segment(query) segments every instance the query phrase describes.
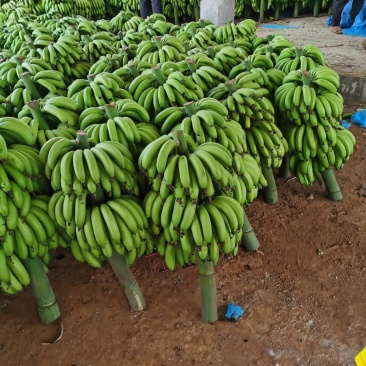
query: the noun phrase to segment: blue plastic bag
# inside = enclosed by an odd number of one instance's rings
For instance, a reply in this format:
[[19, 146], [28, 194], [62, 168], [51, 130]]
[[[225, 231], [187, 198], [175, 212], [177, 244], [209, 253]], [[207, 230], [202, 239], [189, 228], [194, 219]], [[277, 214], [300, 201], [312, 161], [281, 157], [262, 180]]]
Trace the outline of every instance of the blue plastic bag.
[[355, 113], [352, 115], [351, 120], [352, 123], [360, 125], [360, 127], [365, 128], [366, 128], [366, 109], [362, 109], [364, 110], [359, 110]]
[[239, 306], [234, 304], [234, 302], [231, 302], [228, 306], [228, 308], [225, 316], [226, 320], [233, 321], [237, 321], [238, 318], [244, 314], [245, 310], [243, 309]]

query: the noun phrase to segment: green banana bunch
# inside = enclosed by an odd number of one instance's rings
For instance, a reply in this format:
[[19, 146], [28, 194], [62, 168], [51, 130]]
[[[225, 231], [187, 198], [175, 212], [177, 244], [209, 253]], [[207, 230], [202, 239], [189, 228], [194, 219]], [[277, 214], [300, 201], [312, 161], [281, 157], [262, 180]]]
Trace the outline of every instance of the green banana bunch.
[[133, 80], [130, 84], [128, 89], [135, 101], [142, 105], [152, 118], [166, 108], [173, 106], [183, 106], [183, 104], [191, 100], [196, 101], [204, 97], [202, 89], [198, 86], [188, 77], [184, 76], [181, 72], [177, 71], [169, 72], [169, 75], [166, 77], [159, 66], [156, 66], [151, 69], [144, 72]]
[[117, 49], [112, 46], [113, 38], [106, 33], [105, 34], [101, 33], [97, 33], [91, 36], [87, 35], [82, 36], [82, 40], [84, 41], [83, 52], [88, 60], [93, 63], [99, 60], [102, 56], [106, 56], [108, 54], [117, 54]]
[[322, 119], [329, 119], [334, 128], [342, 117], [343, 109], [343, 98], [337, 91], [339, 87], [339, 75], [333, 70], [324, 66], [318, 66], [309, 72], [297, 70], [289, 73], [283, 80], [283, 85], [278, 88], [275, 93], [275, 105], [282, 117], [291, 122], [300, 125], [304, 123], [316, 127]]
[[169, 67], [173, 70], [182, 72], [185, 76], [189, 76], [194, 83], [201, 88], [204, 94], [207, 94], [211, 89], [219, 84], [228, 81], [228, 78], [215, 68], [210, 66], [203, 65], [199, 67], [194, 59], [187, 58], [187, 59], [178, 63], [165, 63], [161, 65], [164, 74]]
[[63, 1], [57, 0], [42, 0], [42, 5], [45, 10], [46, 13], [52, 12], [56, 12], [61, 14], [64, 16], [71, 16], [73, 12], [73, 4], [72, 0], [61, 0]]
[[237, 38], [243, 38], [250, 41], [252, 37], [255, 37], [256, 27], [256, 22], [250, 19], [246, 19], [236, 24], [232, 21], [228, 21], [224, 26], [219, 26], [214, 32], [214, 39], [217, 43], [222, 44], [227, 43], [233, 41]]
[[[163, 256], [168, 269], [174, 270], [177, 265], [183, 266], [190, 262], [194, 262], [197, 254], [201, 260], [210, 260], [216, 265], [219, 259], [220, 248], [225, 255], [231, 254], [236, 255], [238, 251], [238, 244], [240, 241], [243, 233], [244, 217], [244, 212], [239, 203], [230, 197], [222, 196], [215, 197], [210, 203], [197, 204], [188, 199], [186, 200], [176, 199], [172, 193], [162, 204], [160, 195], [152, 193], [145, 202], [145, 211], [152, 212], [151, 221], [160, 222], [164, 232], [159, 237], [156, 244], [159, 254]], [[163, 206], [159, 209], [154, 209], [154, 206]], [[153, 205], [151, 209], [151, 202]]]
[[106, 21], [102, 18], [105, 16], [106, 12], [106, 1], [102, 0], [89, 0], [91, 4], [91, 8], [92, 16], [90, 16], [94, 19], [98, 19], [96, 22], [96, 26], [99, 27], [98, 23], [99, 21], [99, 24], [103, 23], [103, 25]]
[[233, 165], [232, 169], [234, 174], [235, 185], [233, 189], [230, 190], [221, 188], [221, 194], [234, 198], [241, 205], [253, 203], [252, 202], [257, 198], [258, 190], [267, 186], [267, 182], [262, 173], [261, 166], [250, 154], [239, 154], [235, 152], [233, 154]]
[[295, 47], [290, 48], [286, 48], [282, 50], [276, 61], [276, 68], [283, 71], [287, 74], [291, 71], [298, 70], [307, 70], [309, 71], [317, 66], [321, 65], [324, 66], [325, 62], [323, 53], [321, 52], [319, 48], [313, 45], [307, 45], [299, 49]]
[[91, 18], [92, 14], [91, 7], [91, 2], [88, 0], [75, 0], [73, 3], [73, 13], [76, 14], [80, 15], [86, 18]]
[[125, 66], [121, 67], [113, 72], [113, 74], [117, 76], [122, 79], [122, 80], [125, 84], [125, 88], [128, 89], [132, 81], [144, 71], [152, 68], [154, 66], [153, 65], [146, 61], [139, 61], [135, 59], [135, 60], [129, 62]]
[[[94, 268], [99, 268], [104, 260], [111, 257], [113, 249], [119, 254], [124, 255], [127, 262], [130, 266], [134, 262], [136, 258], [152, 252], [154, 248], [154, 244], [151, 235], [147, 230], [148, 224], [144, 211], [136, 198], [129, 196], [124, 196], [90, 207], [86, 207], [86, 201], [82, 203], [84, 206], [81, 212], [74, 212], [67, 204], [65, 205], [66, 195], [65, 198], [57, 199], [56, 204], [49, 208], [50, 215], [63, 224], [71, 217], [75, 215], [75, 220], [80, 221], [79, 226], [76, 223], [75, 238], [71, 243], [71, 250], [76, 259], [82, 262], [86, 262]], [[79, 201], [81, 197], [74, 197], [75, 205], [80, 205]], [[60, 208], [57, 207], [59, 200], [61, 201]], [[72, 222], [69, 226], [73, 226]]]
[[268, 90], [264, 88], [261, 88], [258, 82], [262, 77], [261, 73], [254, 72], [254, 70], [261, 70], [259, 69], [252, 69], [253, 73], [249, 72], [242, 73], [235, 79], [220, 84], [209, 91], [208, 96], [218, 100], [228, 109], [230, 118], [241, 123], [244, 128], [250, 128], [251, 120], [265, 120], [273, 122], [274, 116], [274, 109], [272, 103], [264, 96], [268, 95]]
[[227, 45], [221, 45], [214, 47], [208, 47], [206, 52], [209, 57], [212, 58], [218, 71], [219, 71], [225, 75], [229, 75], [232, 68], [240, 64], [248, 55], [242, 48], [238, 47], [237, 48]]
[[137, 45], [141, 43], [143, 41], [148, 39], [145, 35], [140, 32], [135, 31], [134, 29], [130, 29], [123, 32], [118, 32], [117, 37], [117, 39], [113, 42], [112, 46], [116, 48], [122, 48], [126, 46]]
[[[31, 257], [40, 257], [45, 264], [48, 265], [49, 259], [49, 249], [55, 249], [60, 244], [59, 235], [55, 231], [55, 225], [48, 215], [47, 208], [49, 198], [46, 196], [34, 196], [31, 198], [28, 192], [23, 192], [20, 187], [14, 188], [7, 193], [13, 198], [8, 198], [5, 232], [1, 234], [0, 247], [0, 285], [2, 290], [9, 294], [14, 294], [22, 290], [24, 286], [29, 285], [30, 279], [28, 274], [21, 261]], [[6, 202], [1, 199], [1, 209], [3, 214]], [[23, 205], [20, 209], [15, 206], [20, 204], [23, 198]]]
[[90, 194], [96, 196], [99, 185], [109, 196], [116, 198], [121, 196], [122, 192], [138, 195], [139, 189], [137, 182], [136, 170], [132, 155], [128, 149], [120, 143], [112, 141], [106, 141], [99, 143], [89, 140], [90, 148], [81, 149], [77, 140], [70, 140], [59, 136], [48, 141], [42, 146], [39, 156], [45, 167], [45, 175], [49, 179], [54, 190], [61, 190], [66, 194], [74, 192], [78, 195], [83, 195]]
[[113, 103], [120, 99], [133, 99], [130, 93], [124, 89], [125, 86], [123, 82], [117, 75], [110, 73], [104, 73], [88, 75], [87, 80], [83, 79], [76, 79], [68, 88], [67, 96], [76, 102], [78, 109], [81, 110], [92, 107], [102, 106]]
[[143, 19], [138, 16], [136, 16], [133, 12], [129, 11], [122, 11], [119, 13], [110, 20], [110, 23], [112, 27], [111, 30], [112, 32], [116, 33], [120, 31], [126, 31], [130, 30], [137, 31], [139, 27], [140, 23], [142, 23]]
[[8, 144], [22, 144], [32, 146], [36, 143], [38, 127], [38, 122], [29, 118], [22, 118], [20, 119], [12, 117], [0, 117], [0, 133], [7, 143]]
[[155, 36], [150, 40], [146, 40], [141, 42], [138, 46], [136, 52], [136, 56], [137, 60], [146, 61], [155, 66], [159, 64], [168, 61], [178, 62], [183, 60], [186, 56], [184, 46], [182, 41], [176, 37], [168, 35], [162, 36]]
[[198, 199], [201, 193], [205, 197], [212, 197], [215, 193], [214, 184], [225, 187], [234, 187], [234, 182], [233, 177], [228, 170], [231, 166], [232, 162], [232, 155], [225, 147], [218, 143], [208, 142], [197, 146], [189, 135], [183, 135], [187, 146], [186, 156], [178, 149], [179, 143], [177, 139], [171, 134], [162, 136], [148, 145], [141, 153], [138, 162], [140, 171], [151, 182], [153, 191], [160, 192], [160, 196], [164, 199], [172, 190], [177, 198], [188, 196], [193, 200]]
[[154, 122], [159, 128], [161, 134], [166, 134], [174, 130], [183, 130], [184, 133], [191, 136], [195, 142], [199, 144], [212, 141], [218, 138], [217, 129], [225, 129], [227, 125], [227, 121], [228, 111], [221, 103], [213, 99], [205, 98], [194, 103], [194, 102], [185, 103], [183, 107], [171, 107], [164, 110], [157, 115]]

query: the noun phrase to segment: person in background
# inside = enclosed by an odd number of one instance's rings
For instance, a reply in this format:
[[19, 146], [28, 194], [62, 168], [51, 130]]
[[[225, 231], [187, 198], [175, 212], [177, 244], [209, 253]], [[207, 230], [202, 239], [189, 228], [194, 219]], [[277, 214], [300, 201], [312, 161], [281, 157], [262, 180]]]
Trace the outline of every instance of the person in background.
[[[350, 0], [334, 0], [332, 8], [332, 27], [331, 29], [333, 33], [338, 34], [344, 34], [340, 25], [342, 13], [344, 8], [349, 1]], [[363, 0], [353, 0], [351, 14], [352, 22], [353, 24], [353, 22], [360, 11], [363, 5]]]
[[151, 5], [153, 14], [154, 13], [158, 13], [161, 14], [162, 12], [162, 1], [160, 0], [140, 0], [140, 13], [142, 18], [145, 19], [149, 16], [149, 12], [150, 6]]

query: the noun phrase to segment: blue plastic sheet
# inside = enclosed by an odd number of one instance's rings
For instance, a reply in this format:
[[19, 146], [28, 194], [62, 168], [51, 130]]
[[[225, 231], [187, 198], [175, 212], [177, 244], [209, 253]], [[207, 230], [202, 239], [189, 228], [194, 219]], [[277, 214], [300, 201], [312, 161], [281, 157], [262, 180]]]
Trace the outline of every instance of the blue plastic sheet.
[[234, 304], [236, 303], [232, 302], [228, 305], [228, 308], [225, 316], [226, 320], [233, 321], [237, 321], [239, 317], [241, 317], [244, 313], [246, 311], [239, 306]]

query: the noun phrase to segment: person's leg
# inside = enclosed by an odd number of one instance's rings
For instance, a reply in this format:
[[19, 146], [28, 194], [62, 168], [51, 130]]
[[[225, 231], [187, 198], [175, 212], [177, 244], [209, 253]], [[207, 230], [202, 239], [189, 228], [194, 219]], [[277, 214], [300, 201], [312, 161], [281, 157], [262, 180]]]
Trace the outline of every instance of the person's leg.
[[332, 8], [332, 30], [333, 32], [338, 34], [342, 34], [342, 30], [340, 26], [341, 15], [343, 10], [345, 6], [348, 2], [348, 0], [334, 0]]
[[162, 4], [161, 0], [151, 0], [152, 8], [153, 13], [156, 13], [161, 14], [162, 12]]
[[148, 0], [140, 0], [140, 12], [141, 18], [146, 19], [148, 17], [149, 13], [149, 9], [150, 1]]
[[359, 13], [363, 6], [363, 0], [353, 0], [353, 2], [351, 12], [351, 17], [352, 25], [356, 17]]

